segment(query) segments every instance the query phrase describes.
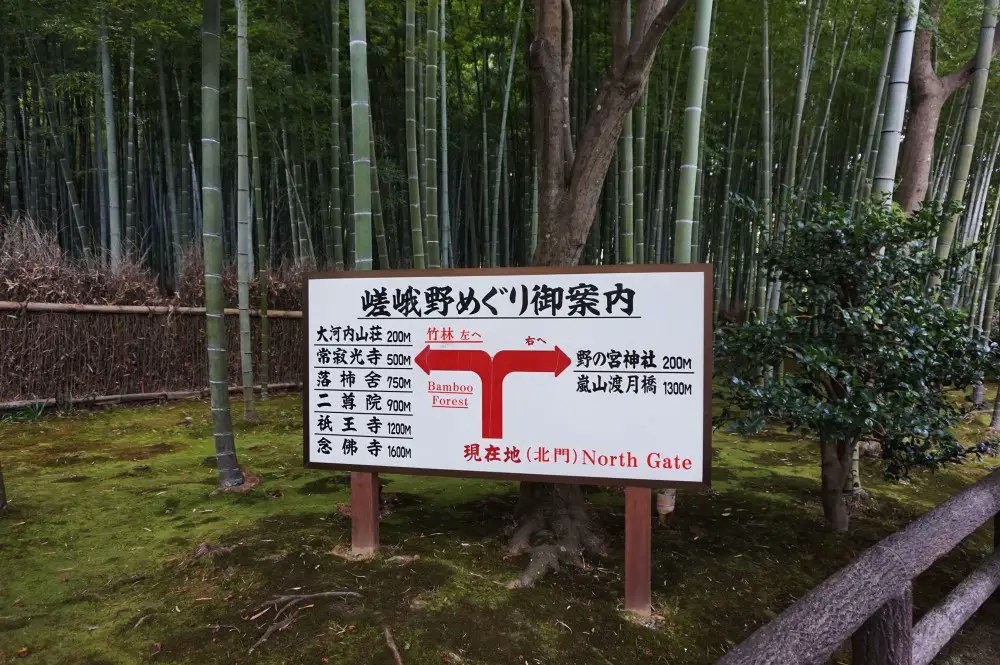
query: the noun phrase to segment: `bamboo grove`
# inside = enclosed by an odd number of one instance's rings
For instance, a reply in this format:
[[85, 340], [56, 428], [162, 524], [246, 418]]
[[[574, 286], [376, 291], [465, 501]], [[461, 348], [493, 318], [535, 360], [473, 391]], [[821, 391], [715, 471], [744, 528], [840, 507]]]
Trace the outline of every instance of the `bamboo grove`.
[[[44, 0], [34, 3], [0, 3], [7, 22], [0, 30], [2, 46], [2, 208], [7, 224], [32, 223], [56, 235], [65, 254], [114, 272], [127, 259], [149, 267], [169, 293], [190, 255], [204, 257], [208, 310], [225, 306], [218, 281], [224, 265], [236, 266], [241, 311], [266, 310], [268, 271], [279, 264], [307, 270], [517, 266], [532, 263], [539, 241], [541, 158], [537, 146], [532, 50], [540, 4], [512, 0], [238, 0], [231, 5], [115, 0], [87, 3]], [[934, 283], [953, 306], [973, 312], [971, 334], [990, 335], [1000, 274], [1000, 184], [993, 177], [1000, 148], [1000, 123], [995, 86], [988, 85], [995, 40], [996, 0], [730, 0], [691, 0], [666, 32], [617, 140], [580, 261], [589, 264], [711, 262], [715, 269], [714, 314], [723, 320], [766, 319], [782, 302], [782, 279], [764, 260], [785, 244], [811, 203], [829, 197], [858, 204], [872, 196], [891, 196], [906, 213], [928, 205], [951, 207], [936, 244], [939, 257], [959, 256]], [[569, 107], [568, 146], [581, 139], [614, 49], [649, 2], [610, 2], [626, 15], [624, 35], [610, 35], [608, 2], [572, 2], [564, 98]], [[253, 385], [268, 369], [250, 367], [249, 331], [243, 339], [245, 411], [252, 418]], [[260, 281], [261, 302], [249, 303], [247, 283]]]

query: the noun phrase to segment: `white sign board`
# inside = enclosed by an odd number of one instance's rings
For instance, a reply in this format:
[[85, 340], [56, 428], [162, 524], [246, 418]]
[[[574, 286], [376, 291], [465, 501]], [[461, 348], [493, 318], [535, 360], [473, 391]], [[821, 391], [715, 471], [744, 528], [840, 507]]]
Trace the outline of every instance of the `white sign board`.
[[711, 267], [701, 264], [628, 267], [342, 273], [310, 275], [307, 282], [305, 326], [306, 369], [303, 413], [305, 466], [464, 476], [493, 475], [525, 479], [645, 485], [709, 484], [711, 396]]

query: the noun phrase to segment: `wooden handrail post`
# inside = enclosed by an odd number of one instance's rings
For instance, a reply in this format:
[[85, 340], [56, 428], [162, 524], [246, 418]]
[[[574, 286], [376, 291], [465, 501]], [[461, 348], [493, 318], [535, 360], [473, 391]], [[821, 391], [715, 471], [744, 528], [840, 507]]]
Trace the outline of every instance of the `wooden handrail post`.
[[856, 665], [912, 665], [912, 642], [913, 620], [912, 583], [908, 583], [900, 594], [890, 599], [869, 619], [859, 628], [852, 638], [852, 662]]
[[994, 516], [994, 551], [996, 552], [1000, 551], [1000, 513]]

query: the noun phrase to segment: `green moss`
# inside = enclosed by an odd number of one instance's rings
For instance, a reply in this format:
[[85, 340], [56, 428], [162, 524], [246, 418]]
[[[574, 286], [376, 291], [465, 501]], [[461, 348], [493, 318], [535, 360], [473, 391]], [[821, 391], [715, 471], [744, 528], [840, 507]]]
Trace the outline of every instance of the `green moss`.
[[[389, 626], [406, 663], [437, 663], [455, 653], [467, 663], [547, 662], [578, 663], [662, 662], [677, 665], [707, 664], [864, 549], [983, 475], [993, 460], [915, 476], [909, 484], [887, 484], [876, 464], [866, 461], [864, 483], [875, 499], [845, 538], [826, 531], [818, 501], [818, 460], [815, 443], [776, 432], [748, 440], [716, 433], [712, 491], [682, 491], [671, 527], [653, 529], [654, 605], [662, 620], [654, 630], [628, 621], [621, 613], [623, 501], [620, 491], [587, 488], [595, 521], [609, 538], [610, 557], [549, 576], [533, 589], [506, 589], [526, 561], [502, 555], [517, 498], [515, 483], [389, 475], [383, 491], [391, 509], [381, 528], [382, 552], [371, 562], [348, 561], [335, 553], [349, 547], [350, 525], [340, 505], [349, 501], [349, 476], [302, 469], [299, 400], [290, 395], [259, 404], [260, 423], [237, 425], [240, 462], [259, 476], [262, 484], [246, 493], [212, 496], [216, 470], [202, 462], [213, 453], [207, 404], [198, 402], [82, 413], [0, 424], [0, 446], [12, 511], [0, 524], [0, 664], [27, 646], [28, 662], [69, 664], [226, 663], [393, 663], [382, 633]], [[347, 588], [363, 594], [356, 600], [316, 600], [288, 630], [273, 635], [252, 657], [245, 656], [274, 611], [249, 621], [263, 601], [295, 588], [304, 593]], [[916, 582], [918, 612], [925, 610], [977, 565], [989, 547], [991, 535], [984, 528]], [[980, 665], [1000, 652], [999, 609], [988, 604], [943, 657], [948, 665]], [[234, 548], [228, 553], [194, 560], [192, 553], [202, 541]], [[963, 439], [984, 435], [980, 422], [962, 427]]]

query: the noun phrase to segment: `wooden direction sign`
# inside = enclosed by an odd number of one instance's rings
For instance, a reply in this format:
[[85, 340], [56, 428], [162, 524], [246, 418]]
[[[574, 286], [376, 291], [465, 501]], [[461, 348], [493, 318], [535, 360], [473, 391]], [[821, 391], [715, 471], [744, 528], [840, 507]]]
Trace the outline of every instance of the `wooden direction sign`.
[[[328, 273], [308, 275], [305, 288], [304, 458], [306, 467], [352, 470], [356, 491], [374, 492], [373, 472], [394, 472], [653, 487], [709, 485], [711, 453], [711, 265], [679, 265]], [[648, 600], [649, 490], [629, 494], [629, 513], [645, 510], [646, 582]], [[359, 527], [355, 518], [355, 546], [363, 551], [377, 548], [377, 524]], [[372, 500], [368, 495], [351, 499], [371, 512]]]

